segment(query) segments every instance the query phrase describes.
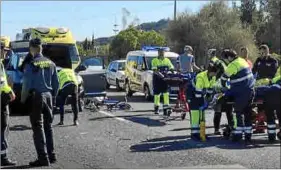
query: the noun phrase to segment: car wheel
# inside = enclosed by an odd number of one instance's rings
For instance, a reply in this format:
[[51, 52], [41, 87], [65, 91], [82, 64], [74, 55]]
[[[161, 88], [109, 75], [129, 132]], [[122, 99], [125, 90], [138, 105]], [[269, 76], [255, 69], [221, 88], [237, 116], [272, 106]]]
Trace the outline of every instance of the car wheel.
[[122, 89], [119, 83], [119, 81], [120, 80], [116, 79], [116, 87], [118, 91], [121, 91]]
[[130, 89], [130, 87], [129, 82], [126, 82], [125, 88], [126, 94], [128, 97], [132, 97], [133, 93]]
[[147, 101], [151, 101], [153, 97], [150, 92], [150, 90], [147, 84], [146, 86], [145, 84], [144, 88], [145, 100]]

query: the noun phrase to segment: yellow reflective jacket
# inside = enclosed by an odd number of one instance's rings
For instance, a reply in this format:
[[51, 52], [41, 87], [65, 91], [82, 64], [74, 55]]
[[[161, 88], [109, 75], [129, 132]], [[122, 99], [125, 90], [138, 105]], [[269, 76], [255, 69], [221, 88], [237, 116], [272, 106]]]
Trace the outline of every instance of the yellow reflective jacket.
[[61, 90], [67, 81], [68, 82], [72, 82], [76, 85], [78, 85], [77, 77], [76, 77], [75, 73], [72, 69], [64, 68], [65, 69], [61, 69], [58, 73], [59, 83], [59, 89]]

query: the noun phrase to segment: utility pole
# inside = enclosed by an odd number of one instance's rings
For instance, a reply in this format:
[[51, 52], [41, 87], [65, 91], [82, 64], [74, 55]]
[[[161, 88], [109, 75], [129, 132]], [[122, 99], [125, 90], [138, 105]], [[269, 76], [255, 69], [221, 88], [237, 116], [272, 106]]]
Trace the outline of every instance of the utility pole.
[[177, 9], [176, 4], [176, 0], [174, 0], [174, 21], [176, 21], [176, 17]]

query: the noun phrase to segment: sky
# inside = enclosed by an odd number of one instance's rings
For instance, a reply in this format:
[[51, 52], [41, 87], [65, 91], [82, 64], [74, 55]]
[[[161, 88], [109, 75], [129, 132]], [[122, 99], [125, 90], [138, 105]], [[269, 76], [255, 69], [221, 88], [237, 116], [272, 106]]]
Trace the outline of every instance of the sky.
[[[164, 18], [173, 18], [174, 11], [174, 1], [1, 1], [1, 36], [10, 36], [14, 41], [16, 33], [20, 33], [23, 28], [42, 26], [65, 27], [69, 28], [72, 32], [76, 40], [80, 41], [85, 39], [86, 37], [90, 37], [94, 32], [95, 38], [104, 37], [115, 35], [113, 31], [115, 22], [119, 25], [117, 28], [122, 31], [122, 8], [125, 8], [131, 13], [127, 20], [129, 24], [135, 17], [139, 18], [140, 23], [146, 22], [157, 21]], [[211, 1], [177, 1], [177, 12], [183, 12], [186, 10], [190, 12], [197, 12], [205, 4], [209, 3]]]

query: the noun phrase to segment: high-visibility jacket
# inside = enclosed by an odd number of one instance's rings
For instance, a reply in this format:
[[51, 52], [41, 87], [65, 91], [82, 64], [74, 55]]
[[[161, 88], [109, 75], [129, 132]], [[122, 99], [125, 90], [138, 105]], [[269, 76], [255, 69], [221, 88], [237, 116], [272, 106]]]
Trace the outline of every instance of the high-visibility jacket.
[[194, 85], [195, 89], [195, 96], [196, 98], [200, 98], [204, 97], [204, 95], [208, 94], [212, 94], [213, 92], [213, 86], [214, 86], [216, 82], [216, 78], [214, 77], [213, 76], [210, 80], [208, 77], [208, 71], [202, 71], [204, 72], [200, 72], [196, 77]]
[[8, 85], [7, 78], [4, 67], [2, 63], [2, 60], [0, 60], [0, 90], [2, 94], [2, 92], [4, 93], [8, 93], [12, 92], [12, 90], [10, 86]]
[[70, 82], [78, 86], [78, 81], [74, 71], [72, 69], [64, 68], [65, 69], [61, 69], [58, 73], [59, 83], [59, 88], [60, 90], [63, 89], [64, 86], [66, 86], [66, 83], [69, 82]]
[[173, 69], [174, 69], [174, 67], [169, 58], [160, 59], [158, 58], [154, 58], [152, 61], [151, 66], [152, 64], [152, 70], [157, 70], [161, 72], [163, 71], [167, 71]]
[[271, 81], [272, 84], [276, 84], [279, 85], [280, 88], [281, 82], [281, 75], [280, 71], [281, 71], [280, 69], [281, 67], [279, 67], [274, 77]]
[[250, 68], [249, 65], [245, 59], [238, 57], [235, 59], [230, 63], [228, 65], [221, 79], [222, 81], [222, 85], [225, 86], [225, 82], [229, 77], [230, 79], [230, 83], [231, 91], [235, 93], [236, 92], [240, 93], [247, 89], [251, 89], [254, 87], [255, 81], [254, 77]]

